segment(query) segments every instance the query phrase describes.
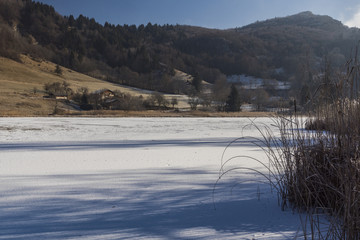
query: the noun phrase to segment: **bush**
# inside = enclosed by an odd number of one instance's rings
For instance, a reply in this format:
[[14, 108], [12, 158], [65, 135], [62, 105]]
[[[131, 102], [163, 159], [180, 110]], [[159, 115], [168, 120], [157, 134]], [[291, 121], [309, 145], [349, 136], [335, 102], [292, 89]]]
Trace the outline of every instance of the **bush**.
[[168, 108], [166, 107], [170, 104], [169, 102], [164, 96], [164, 95], [158, 92], [154, 92], [146, 101], [145, 105], [149, 108], [166, 109]]
[[58, 65], [56, 65], [56, 67], [54, 71], [56, 74], [61, 75], [62, 75], [63, 72], [60, 66]]

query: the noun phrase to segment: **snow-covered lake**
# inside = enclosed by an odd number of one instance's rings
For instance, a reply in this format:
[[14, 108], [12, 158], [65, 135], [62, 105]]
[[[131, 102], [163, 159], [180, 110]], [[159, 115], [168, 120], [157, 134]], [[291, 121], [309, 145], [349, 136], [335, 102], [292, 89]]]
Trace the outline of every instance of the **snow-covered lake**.
[[[250, 123], [250, 119], [240, 118], [0, 118], [0, 239], [293, 239], [297, 234], [301, 235], [301, 225], [299, 216], [289, 211], [282, 212], [278, 204], [276, 195], [258, 174], [243, 170], [227, 174], [216, 187], [213, 195], [214, 184], [218, 178], [223, 152], [228, 143], [239, 137], [245, 138], [229, 148], [224, 155], [225, 159], [238, 155], [249, 155], [265, 162], [267, 160], [263, 152], [252, 144], [250, 136], [260, 136], [256, 128], [244, 127]], [[235, 160], [231, 166], [241, 166], [267, 172], [257, 162], [244, 158]], [[253, 120], [260, 125], [264, 123], [269, 126], [273, 122], [266, 117]]]

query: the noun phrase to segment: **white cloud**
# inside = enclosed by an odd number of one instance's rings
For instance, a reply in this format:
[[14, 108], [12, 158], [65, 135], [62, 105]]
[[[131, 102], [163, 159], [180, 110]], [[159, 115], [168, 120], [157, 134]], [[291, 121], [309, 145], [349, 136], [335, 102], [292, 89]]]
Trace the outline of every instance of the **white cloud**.
[[360, 7], [358, 7], [358, 9], [352, 17], [348, 20], [344, 21], [344, 25], [346, 25], [350, 27], [356, 27], [360, 28]]

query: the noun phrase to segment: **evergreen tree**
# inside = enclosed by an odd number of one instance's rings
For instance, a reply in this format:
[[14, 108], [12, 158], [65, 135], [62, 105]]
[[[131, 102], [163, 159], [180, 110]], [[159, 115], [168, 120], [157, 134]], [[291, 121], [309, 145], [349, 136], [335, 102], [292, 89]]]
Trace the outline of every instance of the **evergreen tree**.
[[198, 94], [201, 90], [201, 83], [202, 81], [199, 75], [199, 74], [196, 73], [192, 81], [193, 82], [191, 82], [194, 87], [197, 93], [198, 91]]
[[240, 111], [241, 103], [241, 102], [240, 98], [239, 93], [235, 85], [233, 84], [231, 87], [231, 91], [229, 97], [228, 95], [228, 99], [226, 103], [226, 111], [233, 112], [235, 112]]

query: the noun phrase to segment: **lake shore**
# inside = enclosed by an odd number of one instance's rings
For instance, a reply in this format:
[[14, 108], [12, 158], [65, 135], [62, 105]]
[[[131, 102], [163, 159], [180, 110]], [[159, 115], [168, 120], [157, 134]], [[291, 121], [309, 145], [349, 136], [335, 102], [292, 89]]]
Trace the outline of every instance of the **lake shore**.
[[218, 112], [196, 111], [175, 111], [171, 110], [165, 111], [157, 111], [153, 110], [145, 111], [120, 111], [114, 110], [110, 111], [102, 110], [98, 110], [96, 111], [70, 112], [66, 112], [59, 114], [46, 115], [42, 114], [38, 115], [32, 114], [25, 114], [21, 112], [14, 112], [0, 113], [0, 117], [271, 117], [276, 115], [276, 113], [270, 112]]

